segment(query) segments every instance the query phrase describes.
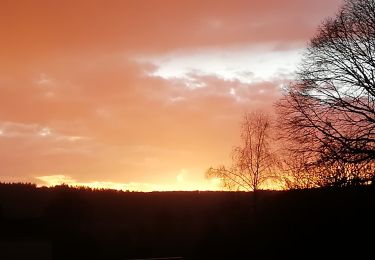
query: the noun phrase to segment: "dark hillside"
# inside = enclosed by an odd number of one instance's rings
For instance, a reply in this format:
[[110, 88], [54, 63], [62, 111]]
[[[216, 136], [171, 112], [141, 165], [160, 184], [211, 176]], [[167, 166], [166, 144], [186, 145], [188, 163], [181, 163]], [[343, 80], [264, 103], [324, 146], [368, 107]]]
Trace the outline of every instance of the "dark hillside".
[[39, 188], [26, 184], [0, 184], [0, 259], [41, 259], [122, 259], [164, 257], [184, 257], [184, 259], [233, 259], [243, 257], [255, 257], [260, 258], [265, 256], [290, 257], [324, 256], [345, 256], [349, 254], [362, 254], [371, 252], [374, 240], [375, 198], [375, 189], [368, 187], [335, 190], [329, 189], [285, 191], [263, 191], [258, 193], [256, 212], [252, 193], [212, 192], [155, 192], [151, 193], [121, 192], [109, 190], [74, 189], [64, 186], [52, 188]]

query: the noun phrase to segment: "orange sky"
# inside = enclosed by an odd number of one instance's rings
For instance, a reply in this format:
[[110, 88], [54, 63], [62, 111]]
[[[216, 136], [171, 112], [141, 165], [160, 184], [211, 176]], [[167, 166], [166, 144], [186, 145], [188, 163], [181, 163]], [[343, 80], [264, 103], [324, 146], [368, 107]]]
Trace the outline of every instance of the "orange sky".
[[43, 184], [69, 183], [137, 190], [204, 189], [216, 189], [218, 184], [213, 180], [205, 180], [204, 173], [208, 167], [230, 162], [230, 148], [238, 143], [239, 125], [243, 113], [255, 109], [272, 109], [272, 103], [279, 97], [279, 87], [289, 79], [300, 57], [301, 52], [323, 18], [334, 14], [340, 4], [339, 0], [166, 0], [66, 0], [62, 1], [42, 0], [1, 0], [0, 8], [0, 181], [28, 181]]

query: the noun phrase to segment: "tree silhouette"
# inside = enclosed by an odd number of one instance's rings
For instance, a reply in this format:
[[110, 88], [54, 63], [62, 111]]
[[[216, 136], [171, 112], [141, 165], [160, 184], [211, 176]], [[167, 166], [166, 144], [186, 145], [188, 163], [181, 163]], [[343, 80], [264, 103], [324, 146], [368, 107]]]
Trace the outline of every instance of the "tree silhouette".
[[224, 187], [230, 190], [239, 190], [256, 191], [263, 185], [265, 181], [275, 176], [274, 166], [275, 164], [274, 155], [271, 148], [271, 121], [269, 116], [261, 112], [254, 112], [245, 114], [241, 130], [241, 145], [234, 147], [232, 158], [233, 163], [229, 168], [223, 165], [216, 168], [210, 167], [206, 173], [208, 177], [216, 177], [222, 180]]
[[288, 86], [282, 100], [277, 104], [280, 117], [280, 127], [284, 133], [284, 138], [294, 144], [289, 147], [290, 151], [298, 155], [303, 154], [306, 167], [310, 169], [335, 168], [335, 177], [342, 173], [341, 168], [351, 169], [355, 167], [365, 169], [374, 165], [375, 155], [375, 0], [346, 0], [343, 6], [336, 16], [325, 21], [319, 29], [317, 34], [310, 42], [298, 71], [296, 81]]

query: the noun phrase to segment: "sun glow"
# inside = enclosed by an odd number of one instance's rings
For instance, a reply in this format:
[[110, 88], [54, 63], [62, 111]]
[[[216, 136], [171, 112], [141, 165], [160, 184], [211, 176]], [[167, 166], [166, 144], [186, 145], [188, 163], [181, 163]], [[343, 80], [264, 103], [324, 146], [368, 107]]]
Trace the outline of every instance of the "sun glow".
[[81, 182], [74, 179], [69, 176], [63, 175], [54, 175], [34, 177], [38, 180], [38, 187], [52, 187], [64, 184], [69, 186], [76, 187], [87, 187], [95, 189], [110, 189], [126, 191], [148, 192], [159, 191], [192, 191], [199, 190], [204, 191], [208, 190], [215, 191], [222, 190], [220, 180], [215, 178], [198, 182], [189, 181], [184, 179], [184, 174], [187, 174], [183, 171], [178, 175], [176, 177], [176, 183], [158, 184], [151, 183], [131, 182], [125, 183], [106, 181], [97, 181]]
[[[188, 175], [186, 170], [182, 169], [176, 177], [176, 181], [174, 182], [159, 184], [152, 183], [132, 182], [123, 183], [119, 182], [103, 181], [78, 181], [69, 176], [63, 175], [52, 175], [35, 177], [37, 180], [37, 187], [52, 187], [60, 185], [66, 185], [74, 187], [86, 187], [94, 189], [110, 189], [126, 191], [144, 192], [163, 191], [221, 191], [226, 190], [223, 188], [222, 181], [218, 178], [212, 178], [194, 181], [188, 179]], [[283, 186], [279, 183], [274, 181], [267, 181], [261, 188], [265, 190], [282, 190]]]

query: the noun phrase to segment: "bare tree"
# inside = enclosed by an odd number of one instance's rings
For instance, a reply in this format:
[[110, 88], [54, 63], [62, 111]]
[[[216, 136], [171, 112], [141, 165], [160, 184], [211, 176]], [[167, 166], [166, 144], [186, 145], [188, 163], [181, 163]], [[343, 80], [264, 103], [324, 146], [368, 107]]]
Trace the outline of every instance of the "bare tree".
[[285, 138], [299, 144], [290, 148], [295, 154], [305, 154], [305, 166], [312, 167], [336, 167], [343, 164], [349, 165], [354, 164], [362, 165], [373, 164], [375, 157], [375, 0], [346, 0], [344, 5], [335, 17], [327, 20], [320, 27], [317, 34], [311, 41], [306, 51], [297, 75], [296, 81], [287, 87], [284, 97], [277, 105], [280, 112], [280, 127], [284, 130]]
[[210, 168], [207, 172], [207, 177], [216, 177], [221, 179], [225, 188], [232, 190], [237, 190], [256, 191], [261, 188], [265, 181], [275, 176], [275, 158], [271, 146], [271, 120], [269, 116], [261, 112], [253, 112], [251, 113], [245, 114], [241, 129], [241, 145], [234, 147], [232, 158], [233, 163], [230, 167], [220, 166], [217, 168]]

